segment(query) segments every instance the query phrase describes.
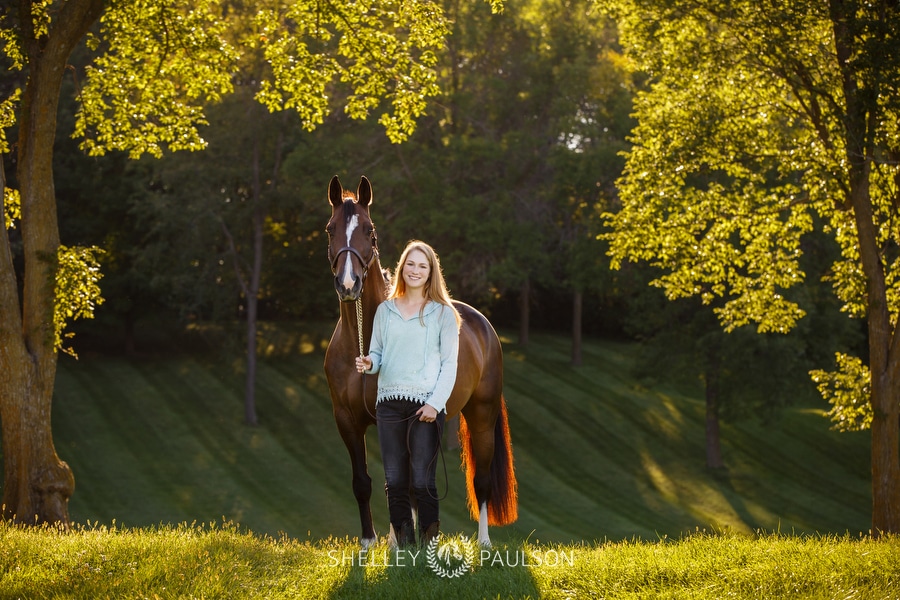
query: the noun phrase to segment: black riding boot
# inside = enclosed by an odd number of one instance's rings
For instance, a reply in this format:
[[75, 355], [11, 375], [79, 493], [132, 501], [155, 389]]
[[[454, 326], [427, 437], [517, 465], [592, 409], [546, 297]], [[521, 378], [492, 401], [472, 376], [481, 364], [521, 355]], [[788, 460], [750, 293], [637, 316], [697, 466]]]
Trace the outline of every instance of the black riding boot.
[[396, 548], [400, 549], [416, 545], [415, 533], [415, 529], [411, 521], [404, 521], [398, 529], [392, 522], [391, 527], [391, 536]]
[[439, 531], [440, 521], [435, 521], [428, 525], [428, 526], [421, 530], [420, 534], [421, 544], [425, 548], [431, 541], [439, 536]]

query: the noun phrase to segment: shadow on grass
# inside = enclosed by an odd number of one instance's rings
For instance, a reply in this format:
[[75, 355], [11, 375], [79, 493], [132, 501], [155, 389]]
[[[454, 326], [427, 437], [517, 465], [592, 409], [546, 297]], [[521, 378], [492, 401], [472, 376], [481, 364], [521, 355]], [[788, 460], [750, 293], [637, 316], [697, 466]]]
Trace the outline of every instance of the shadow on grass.
[[522, 545], [500, 545], [488, 550], [480, 550], [473, 542], [463, 558], [441, 557], [441, 550], [447, 542], [442, 541], [432, 549], [424, 548], [399, 552], [380, 547], [355, 560], [345, 580], [329, 597], [336, 599], [390, 599], [415, 597], [469, 599], [496, 598], [536, 599], [541, 595], [530, 569], [535, 567], [534, 559]]

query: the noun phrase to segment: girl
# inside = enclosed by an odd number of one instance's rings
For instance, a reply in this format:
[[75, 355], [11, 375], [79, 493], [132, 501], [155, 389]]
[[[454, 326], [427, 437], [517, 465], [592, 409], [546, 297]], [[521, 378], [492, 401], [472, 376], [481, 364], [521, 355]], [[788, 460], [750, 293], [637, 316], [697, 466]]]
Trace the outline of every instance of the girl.
[[426, 243], [414, 240], [406, 246], [394, 272], [392, 286], [387, 300], [379, 305], [375, 315], [369, 356], [356, 357], [356, 368], [361, 373], [379, 373], [376, 413], [378, 434], [384, 464], [392, 543], [397, 546], [415, 544], [414, 511], [410, 497], [415, 497], [420, 542], [425, 545], [439, 533], [439, 514], [435, 475], [436, 460], [446, 413], [445, 408], [456, 379], [459, 338], [460, 316], [452, 304], [435, 251]]

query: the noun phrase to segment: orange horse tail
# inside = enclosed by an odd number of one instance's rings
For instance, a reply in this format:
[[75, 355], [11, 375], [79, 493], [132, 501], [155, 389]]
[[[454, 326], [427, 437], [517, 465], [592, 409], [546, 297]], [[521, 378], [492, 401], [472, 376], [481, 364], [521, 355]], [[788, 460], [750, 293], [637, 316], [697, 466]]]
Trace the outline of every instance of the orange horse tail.
[[[500, 412], [494, 428], [494, 451], [490, 466], [490, 496], [488, 500], [488, 524], [492, 526], [503, 526], [514, 522], [518, 519], [517, 482], [514, 469], [512, 447], [508, 423], [508, 417], [505, 399], [501, 395], [500, 404]], [[459, 434], [462, 462], [465, 468], [467, 489], [467, 501], [470, 514], [475, 521], [479, 520], [479, 504], [476, 496], [474, 483], [475, 463], [471, 440], [465, 418], [461, 416], [459, 423]]]

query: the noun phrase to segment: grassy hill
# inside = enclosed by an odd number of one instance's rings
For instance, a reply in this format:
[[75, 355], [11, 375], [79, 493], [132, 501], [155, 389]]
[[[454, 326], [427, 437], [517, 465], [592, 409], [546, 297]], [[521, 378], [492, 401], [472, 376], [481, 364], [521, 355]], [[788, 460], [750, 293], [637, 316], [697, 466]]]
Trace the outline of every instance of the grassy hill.
[[[723, 424], [722, 435], [727, 472], [713, 473], [705, 469], [703, 401], [664, 386], [644, 387], [629, 374], [635, 346], [601, 340], [586, 340], [582, 368], [568, 365], [569, 341], [561, 336], [534, 334], [526, 350], [505, 339], [505, 384], [520, 492], [519, 522], [491, 532], [495, 541], [557, 542], [652, 539], [706, 529], [746, 532], [760, 529], [785, 533], [855, 533], [868, 530], [870, 521], [869, 435], [831, 432], [822, 408], [796, 408], [784, 412], [776, 423]], [[253, 428], [242, 425], [243, 377], [239, 360], [232, 364], [205, 353], [181, 352], [137, 358], [82, 354], [80, 360], [60, 359], [53, 420], [57, 452], [74, 470], [77, 488], [69, 506], [73, 521], [136, 527], [172, 523], [234, 521], [258, 533], [313, 539], [359, 536], [357, 513], [351, 489], [349, 459], [335, 427], [322, 366], [328, 326], [311, 326], [295, 331], [269, 330], [259, 371], [257, 404], [261, 425]], [[467, 514], [457, 449], [447, 446], [438, 476], [443, 531], [473, 534], [476, 527]], [[369, 429], [369, 469], [374, 481], [373, 510], [380, 535], [388, 529], [382, 471], [375, 430]]]

